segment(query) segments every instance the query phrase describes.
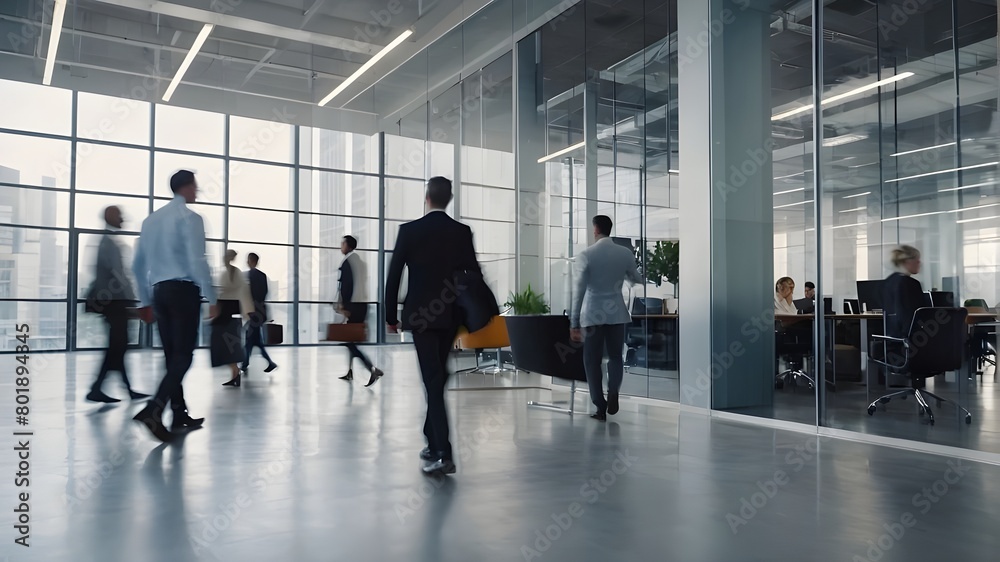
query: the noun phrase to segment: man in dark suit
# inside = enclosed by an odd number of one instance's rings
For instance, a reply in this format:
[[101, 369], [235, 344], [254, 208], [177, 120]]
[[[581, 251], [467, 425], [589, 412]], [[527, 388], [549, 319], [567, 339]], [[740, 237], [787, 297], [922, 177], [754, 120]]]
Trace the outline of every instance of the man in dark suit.
[[147, 398], [149, 395], [132, 390], [126, 371], [125, 358], [128, 342], [128, 310], [135, 305], [136, 298], [132, 284], [125, 272], [121, 248], [113, 238], [123, 225], [124, 218], [119, 208], [115, 206], [110, 206], [105, 209], [104, 217], [106, 224], [105, 233], [100, 242], [98, 251], [96, 275], [87, 300], [88, 309], [103, 315], [109, 327], [108, 338], [108, 346], [98, 375], [86, 397], [88, 401], [110, 403], [121, 401], [105, 394], [102, 390], [103, 382], [109, 371], [116, 370], [120, 372], [125, 386], [133, 400]]
[[447, 215], [445, 210], [452, 198], [452, 182], [444, 177], [435, 177], [428, 180], [425, 204], [428, 211], [423, 217], [400, 226], [388, 273], [385, 298], [386, 320], [390, 332], [395, 333], [399, 322], [397, 315], [399, 287], [404, 267], [408, 268], [408, 288], [403, 310], [402, 328], [412, 332], [427, 399], [427, 412], [423, 431], [428, 445], [419, 456], [427, 462], [423, 469], [426, 474], [449, 474], [455, 472], [444, 394], [448, 376], [447, 359], [458, 328], [459, 312], [455, 304], [459, 294], [455, 282], [456, 274], [465, 271], [481, 276], [481, 270], [476, 258], [471, 229]]
[[266, 299], [268, 292], [268, 279], [265, 273], [256, 268], [259, 262], [259, 255], [249, 252], [247, 262], [249, 269], [247, 274], [252, 298], [254, 305], [254, 312], [250, 314], [250, 320], [247, 324], [245, 342], [245, 359], [241, 369], [244, 373], [248, 370], [250, 358], [254, 347], [259, 347], [262, 355], [268, 362], [268, 366], [263, 371], [267, 373], [272, 371], [278, 367], [271, 359], [265, 348], [262, 335], [263, 325], [267, 322]]
[[[368, 283], [365, 263], [355, 251], [358, 244], [356, 237], [347, 235], [342, 238], [341, 251], [345, 257], [340, 267], [339, 288], [336, 304], [338, 312], [346, 317], [348, 324], [365, 324], [367, 319], [368, 305], [367, 287]], [[371, 374], [366, 387], [370, 387], [384, 375], [358, 347], [355, 342], [345, 342], [345, 346], [349, 352], [349, 368], [347, 373], [339, 379], [347, 381], [353, 381], [353, 362], [355, 358], [359, 358]]]

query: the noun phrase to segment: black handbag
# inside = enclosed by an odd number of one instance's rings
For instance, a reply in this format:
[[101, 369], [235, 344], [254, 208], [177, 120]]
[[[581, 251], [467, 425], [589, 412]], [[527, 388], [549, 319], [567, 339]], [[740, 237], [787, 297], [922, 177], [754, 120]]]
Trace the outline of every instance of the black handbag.
[[210, 341], [211, 363], [213, 367], [243, 362], [245, 358], [242, 336], [242, 321], [238, 318], [230, 318], [226, 320], [213, 322], [211, 326], [211, 336]]
[[459, 323], [467, 329], [470, 333], [478, 331], [488, 325], [490, 321], [500, 313], [496, 298], [491, 289], [486, 282], [482, 275], [466, 271], [462, 271], [455, 275], [455, 282], [457, 293], [456, 305], [458, 309]]

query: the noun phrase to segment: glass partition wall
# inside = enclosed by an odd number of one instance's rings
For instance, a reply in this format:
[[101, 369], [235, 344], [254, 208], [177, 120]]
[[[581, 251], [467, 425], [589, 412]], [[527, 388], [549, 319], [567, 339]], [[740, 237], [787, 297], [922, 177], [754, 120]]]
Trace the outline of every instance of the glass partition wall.
[[[998, 129], [997, 4], [962, 0], [930, 0], [918, 3], [884, 0], [849, 14], [831, 4], [824, 11], [825, 32], [842, 40], [824, 45], [824, 97], [848, 94], [823, 105], [822, 189], [823, 247], [824, 296], [832, 297], [838, 313], [845, 302], [872, 300], [861, 281], [880, 281], [898, 269], [890, 261], [891, 250], [901, 243], [921, 251], [921, 270], [914, 275], [933, 306], [966, 306], [973, 313], [997, 307], [1000, 264], [1000, 192], [997, 187]], [[963, 405], [972, 412], [971, 424], [966, 425], [963, 413], [951, 404], [928, 401], [935, 418], [933, 427], [912, 399], [878, 404], [869, 416], [868, 405], [880, 397], [911, 385], [908, 379], [887, 375], [868, 355], [882, 353], [878, 346], [871, 350], [870, 336], [884, 329], [879, 313], [858, 319], [839, 318], [835, 321], [837, 389], [826, 394], [820, 423], [829, 427], [1000, 453], [1000, 431], [994, 427], [998, 390], [995, 374], [996, 325], [961, 326], [966, 343], [962, 367], [926, 380], [925, 390]], [[878, 311], [882, 304], [876, 301], [867, 306]]]
[[574, 257], [593, 242], [592, 216], [602, 214], [612, 217], [614, 241], [631, 249], [648, 282], [624, 289], [623, 295], [633, 314], [633, 324], [628, 328], [625, 355], [626, 371], [622, 394], [678, 401], [678, 257], [679, 252], [677, 138], [675, 2], [620, 3], [612, 8], [598, 2], [583, 1], [570, 8], [517, 44], [518, 107], [519, 289], [529, 285], [543, 293], [554, 314], [568, 313], [575, 288]]

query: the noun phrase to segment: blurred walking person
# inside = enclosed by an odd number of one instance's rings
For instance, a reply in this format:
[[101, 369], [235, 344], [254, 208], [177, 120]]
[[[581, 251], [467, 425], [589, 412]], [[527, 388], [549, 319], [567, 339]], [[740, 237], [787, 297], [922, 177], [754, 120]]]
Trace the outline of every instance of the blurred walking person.
[[450, 474], [455, 472], [444, 393], [449, 375], [447, 361], [460, 323], [460, 309], [455, 305], [459, 297], [455, 283], [456, 276], [463, 272], [481, 276], [481, 270], [476, 258], [471, 228], [449, 217], [445, 210], [452, 198], [452, 181], [442, 177], [434, 177], [428, 180], [425, 203], [427, 211], [423, 217], [400, 226], [392, 256], [385, 291], [386, 322], [390, 332], [395, 333], [400, 323], [397, 312], [399, 288], [404, 267], [408, 268], [408, 288], [403, 310], [402, 328], [412, 332], [427, 400], [427, 412], [423, 430], [428, 446], [420, 452], [420, 458], [428, 463], [422, 469], [425, 474]]
[[[343, 237], [340, 250], [345, 257], [340, 267], [339, 295], [336, 302], [337, 311], [345, 316], [348, 324], [364, 324], [367, 319], [368, 306], [367, 289], [368, 283], [366, 265], [355, 251], [358, 244], [357, 240], [352, 236], [348, 235]], [[355, 342], [344, 342], [350, 354], [348, 373], [339, 379], [349, 381], [353, 381], [353, 363], [355, 358], [360, 359], [370, 373], [369, 382], [364, 386], [369, 387], [376, 383], [384, 374], [381, 370], [374, 366], [371, 360], [360, 350]]]
[[118, 371], [121, 375], [123, 383], [133, 400], [148, 398], [149, 395], [133, 390], [126, 372], [125, 357], [128, 344], [128, 324], [129, 310], [135, 306], [136, 297], [131, 281], [126, 274], [121, 247], [114, 239], [124, 223], [123, 214], [117, 206], [109, 206], [104, 210], [105, 232], [99, 244], [95, 278], [87, 297], [86, 310], [101, 314], [108, 325], [108, 343], [100, 370], [86, 398], [94, 402], [113, 403], [121, 401], [105, 394], [102, 389], [104, 380], [110, 371]]
[[244, 374], [248, 371], [249, 361], [254, 347], [259, 347], [262, 356], [268, 361], [268, 365], [264, 370], [265, 374], [272, 371], [278, 367], [271, 359], [265, 348], [265, 344], [263, 336], [263, 327], [268, 321], [266, 301], [269, 292], [267, 275], [258, 269], [259, 257], [256, 253], [249, 253], [247, 260], [249, 270], [247, 274], [253, 307], [246, 330], [246, 336], [245, 359], [241, 369]]
[[183, 379], [191, 364], [201, 321], [201, 296], [205, 297], [210, 305], [210, 316], [215, 317], [217, 300], [210, 269], [205, 257], [205, 232], [203, 218], [188, 207], [196, 201], [198, 187], [193, 172], [181, 169], [170, 178], [170, 186], [174, 196], [172, 201], [149, 216], [143, 223], [133, 265], [141, 307], [140, 318], [147, 323], [157, 322], [166, 361], [166, 373], [152, 399], [133, 419], [145, 425], [157, 439], [166, 442], [174, 437], [163, 425], [162, 416], [168, 402], [173, 410], [172, 431], [201, 427], [205, 418], [191, 418], [187, 410], [182, 385]]
[[241, 378], [239, 364], [246, 360], [241, 339], [241, 329], [245, 321], [248, 325], [254, 308], [249, 286], [241, 271], [232, 263], [238, 254], [235, 250], [229, 249], [224, 254], [224, 268], [218, 279], [218, 313], [212, 318], [210, 347], [212, 368], [227, 364], [232, 378], [222, 386], [241, 387]]

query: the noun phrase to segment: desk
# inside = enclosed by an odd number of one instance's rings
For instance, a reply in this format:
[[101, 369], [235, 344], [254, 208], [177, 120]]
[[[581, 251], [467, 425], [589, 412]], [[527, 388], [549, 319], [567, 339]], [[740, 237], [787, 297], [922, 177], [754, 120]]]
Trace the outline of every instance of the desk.
[[[632, 315], [631, 333], [626, 333], [626, 344], [636, 343], [628, 346], [636, 350], [635, 366], [666, 371], [675, 371], [679, 369], [679, 332], [678, 328], [679, 314], [638, 314]], [[635, 332], [637, 328], [642, 336], [636, 337]], [[659, 343], [655, 342], [655, 338], [661, 338]]]
[[[824, 315], [824, 319], [828, 324], [828, 334], [827, 355], [830, 359], [834, 379], [830, 382], [825, 376], [825, 365], [823, 366], [824, 380], [835, 389], [836, 385], [836, 336], [833, 323], [838, 320], [855, 320], [860, 322], [860, 340], [861, 371], [862, 383], [867, 383], [868, 348], [867, 343], [868, 337], [868, 320], [881, 321], [883, 317], [881, 313], [864, 313], [862, 314], [831, 314]], [[806, 321], [810, 322], [815, 318], [815, 314], [786, 314], [776, 313], [774, 318], [784, 325], [790, 325]], [[817, 373], [820, 371], [817, 365]]]

